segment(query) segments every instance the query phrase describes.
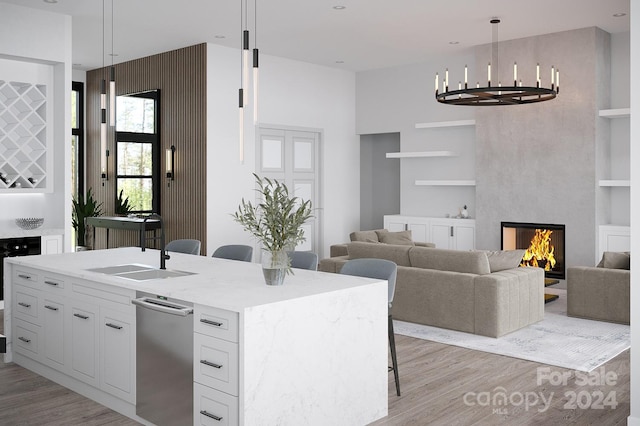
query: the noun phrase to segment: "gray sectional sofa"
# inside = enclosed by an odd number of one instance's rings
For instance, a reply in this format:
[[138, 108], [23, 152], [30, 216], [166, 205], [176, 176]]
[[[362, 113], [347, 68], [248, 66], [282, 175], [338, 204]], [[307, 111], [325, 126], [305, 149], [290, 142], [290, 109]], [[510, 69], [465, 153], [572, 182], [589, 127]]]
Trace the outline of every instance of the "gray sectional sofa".
[[398, 266], [395, 296], [392, 308], [393, 319], [451, 329], [492, 337], [499, 337], [541, 320], [544, 315], [544, 271], [540, 268], [523, 268], [517, 267], [523, 251], [504, 252], [460, 251], [417, 246], [410, 243], [403, 245], [355, 241], [332, 249], [333, 257], [321, 260], [318, 270], [337, 273], [346, 261], [357, 258], [380, 258], [394, 261]]

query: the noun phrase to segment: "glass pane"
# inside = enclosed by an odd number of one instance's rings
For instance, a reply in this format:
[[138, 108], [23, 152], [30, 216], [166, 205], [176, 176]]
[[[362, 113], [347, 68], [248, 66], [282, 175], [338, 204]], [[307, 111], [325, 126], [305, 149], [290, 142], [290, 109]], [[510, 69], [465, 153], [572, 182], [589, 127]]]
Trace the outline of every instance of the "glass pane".
[[152, 175], [152, 143], [118, 142], [117, 173], [119, 175]]
[[134, 211], [152, 211], [153, 187], [153, 182], [152, 178], [117, 178], [117, 194], [119, 194], [121, 189], [123, 192], [123, 199], [127, 198]]
[[313, 250], [313, 232], [312, 234], [313, 227], [311, 223], [306, 223], [301, 226], [304, 232], [305, 241], [296, 246], [296, 251], [309, 251]]
[[155, 101], [151, 99], [129, 96], [118, 96], [116, 103], [116, 111], [117, 115], [116, 126], [116, 131], [143, 133], [155, 133], [155, 126], [154, 117]]
[[79, 92], [77, 91], [72, 91], [71, 94], [71, 126], [74, 130], [75, 129], [79, 128], [78, 123], [78, 100]]
[[312, 150], [313, 146], [311, 142], [307, 141], [295, 141], [294, 146], [294, 170], [312, 170], [313, 159]]
[[282, 169], [282, 141], [280, 140], [262, 139], [262, 169]]
[[78, 153], [79, 149], [78, 144], [79, 137], [77, 135], [73, 135], [71, 141], [71, 145], [72, 154], [71, 158], [72, 164], [72, 171], [71, 175], [72, 181], [72, 197], [76, 198], [78, 194], [78, 177], [79, 173], [78, 171], [79, 163], [80, 159], [78, 158], [79, 154]]
[[312, 182], [306, 181], [294, 181], [294, 196], [300, 199], [299, 202], [310, 200], [313, 202], [312, 197]]

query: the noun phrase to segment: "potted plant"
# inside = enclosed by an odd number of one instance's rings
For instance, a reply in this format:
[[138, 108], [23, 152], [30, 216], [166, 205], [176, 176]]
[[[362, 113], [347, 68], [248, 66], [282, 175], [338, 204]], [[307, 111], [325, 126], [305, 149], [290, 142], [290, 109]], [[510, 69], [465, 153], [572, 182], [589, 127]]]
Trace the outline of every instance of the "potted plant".
[[265, 280], [268, 285], [281, 285], [284, 279], [285, 274], [291, 271], [290, 261], [286, 251], [293, 248], [298, 244], [306, 240], [302, 226], [311, 216], [311, 200], [304, 201], [290, 195], [287, 186], [283, 183], [267, 178], [261, 178], [254, 173], [257, 186], [256, 191], [260, 194], [261, 202], [255, 205], [243, 198], [237, 212], [233, 214], [234, 220], [242, 225], [244, 229], [252, 234], [263, 245], [263, 252], [262, 263]]
[[121, 190], [115, 204], [115, 214], [121, 216], [127, 216], [133, 209], [129, 202], [128, 197], [123, 198], [123, 190]]
[[93, 189], [89, 188], [84, 198], [81, 194], [73, 200], [72, 225], [75, 231], [76, 239], [76, 251], [87, 250], [86, 239], [85, 218], [90, 217], [98, 216], [102, 215], [102, 203], [98, 203], [93, 197], [92, 190]]

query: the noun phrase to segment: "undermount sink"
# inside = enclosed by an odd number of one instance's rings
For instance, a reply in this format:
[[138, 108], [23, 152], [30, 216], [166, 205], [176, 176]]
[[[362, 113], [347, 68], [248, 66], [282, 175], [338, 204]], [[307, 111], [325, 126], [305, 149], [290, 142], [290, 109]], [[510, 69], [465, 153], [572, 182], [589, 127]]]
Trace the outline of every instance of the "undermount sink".
[[179, 277], [195, 274], [191, 272], [163, 269], [158, 269], [148, 265], [132, 264], [114, 265], [113, 266], [87, 269], [87, 271], [100, 273], [138, 281]]
[[190, 272], [173, 270], [161, 269], [151, 269], [147, 270], [143, 270], [123, 273], [117, 274], [117, 276], [124, 278], [140, 281], [156, 279], [172, 278], [193, 275], [194, 273]]
[[122, 264], [124, 265], [108, 266], [110, 267], [93, 268], [87, 269], [88, 271], [107, 274], [112, 275], [118, 274], [135, 271], [151, 270], [156, 269], [147, 265], [133, 264]]

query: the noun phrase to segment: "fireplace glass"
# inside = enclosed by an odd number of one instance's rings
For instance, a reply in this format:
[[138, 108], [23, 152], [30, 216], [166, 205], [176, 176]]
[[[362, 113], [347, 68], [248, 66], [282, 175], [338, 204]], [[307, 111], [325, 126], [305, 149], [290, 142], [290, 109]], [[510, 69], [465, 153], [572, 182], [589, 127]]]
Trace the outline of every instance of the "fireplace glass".
[[526, 251], [520, 266], [536, 267], [545, 268], [545, 277], [551, 279], [565, 279], [565, 226], [556, 224], [502, 222], [501, 244], [502, 250], [524, 249]]

